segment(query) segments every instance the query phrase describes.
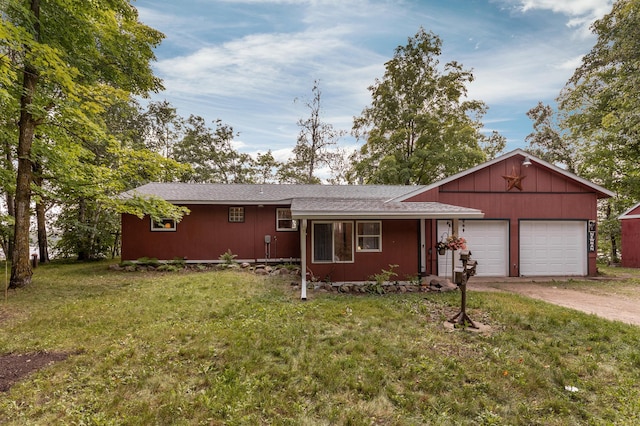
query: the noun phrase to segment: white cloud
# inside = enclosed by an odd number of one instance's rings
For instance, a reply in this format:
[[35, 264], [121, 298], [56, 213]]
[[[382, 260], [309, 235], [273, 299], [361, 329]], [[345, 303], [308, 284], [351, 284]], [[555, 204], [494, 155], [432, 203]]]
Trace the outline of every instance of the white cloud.
[[566, 25], [577, 30], [577, 35], [583, 38], [587, 37], [591, 34], [590, 27], [593, 22], [601, 18], [611, 10], [613, 4], [613, 0], [508, 0], [519, 5], [521, 12], [526, 12], [532, 10], [546, 10], [565, 15], [569, 18]]

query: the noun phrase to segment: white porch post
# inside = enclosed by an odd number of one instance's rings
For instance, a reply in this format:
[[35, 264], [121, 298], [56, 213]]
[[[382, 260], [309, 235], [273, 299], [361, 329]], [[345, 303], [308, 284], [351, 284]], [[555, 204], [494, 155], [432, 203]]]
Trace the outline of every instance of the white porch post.
[[426, 226], [426, 221], [423, 217], [420, 221], [420, 265], [421, 263], [420, 271], [421, 277], [418, 278], [421, 282], [426, 273], [426, 265], [427, 257], [426, 253], [427, 253], [425, 236]]
[[307, 300], [307, 291], [306, 272], [307, 268], [306, 265], [307, 261], [306, 248], [306, 237], [307, 223], [307, 219], [302, 219], [301, 223], [300, 232], [301, 259], [301, 300]]

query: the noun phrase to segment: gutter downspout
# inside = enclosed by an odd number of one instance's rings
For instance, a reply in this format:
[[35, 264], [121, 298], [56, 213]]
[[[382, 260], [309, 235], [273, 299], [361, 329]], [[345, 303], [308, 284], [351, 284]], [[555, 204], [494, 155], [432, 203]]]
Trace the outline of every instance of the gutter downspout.
[[426, 221], [423, 217], [420, 220], [420, 227], [419, 225], [420, 231], [420, 263], [419, 261], [420, 273], [419, 279], [422, 283], [422, 279], [426, 276], [426, 263], [427, 259], [426, 252], [426, 238], [425, 234], [426, 228]]
[[307, 268], [306, 266], [307, 262], [306, 247], [306, 237], [307, 223], [307, 219], [301, 219], [300, 236], [300, 240], [301, 258], [300, 256], [301, 264], [301, 300], [305, 301], [307, 298], [307, 291], [306, 272]]

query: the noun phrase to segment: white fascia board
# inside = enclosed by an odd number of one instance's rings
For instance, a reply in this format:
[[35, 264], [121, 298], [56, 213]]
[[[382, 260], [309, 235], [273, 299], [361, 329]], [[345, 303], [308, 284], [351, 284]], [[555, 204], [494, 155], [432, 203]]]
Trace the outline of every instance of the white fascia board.
[[191, 200], [164, 200], [170, 203], [174, 204], [187, 205], [185, 204], [194, 205], [241, 205], [245, 206], [254, 205], [291, 205], [291, 198], [286, 200], [271, 200], [267, 201], [245, 200], [217, 200], [213, 201]]
[[311, 219], [315, 220], [334, 219], [378, 220], [381, 219], [469, 219], [479, 219], [484, 218], [484, 213], [479, 211], [477, 212], [462, 212], [458, 213], [450, 212], [433, 212], [429, 213], [409, 212], [404, 213], [364, 212], [310, 212], [299, 213], [301, 212], [292, 212], [292, 219]]
[[633, 219], [640, 218], [640, 214], [636, 215], [630, 215], [629, 213], [639, 207], [640, 207], [640, 203], [638, 203], [627, 210], [618, 217], [618, 219], [622, 220], [623, 219]]

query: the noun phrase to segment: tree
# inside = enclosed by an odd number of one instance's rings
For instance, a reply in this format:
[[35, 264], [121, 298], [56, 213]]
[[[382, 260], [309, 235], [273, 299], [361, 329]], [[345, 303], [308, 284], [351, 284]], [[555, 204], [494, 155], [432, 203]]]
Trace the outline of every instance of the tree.
[[181, 180], [185, 182], [210, 183], [247, 183], [250, 179], [253, 161], [248, 154], [240, 153], [232, 147], [232, 142], [236, 134], [231, 126], [225, 124], [219, 119], [215, 121], [216, 127], [215, 131], [208, 127], [203, 117], [191, 115], [186, 121], [184, 137], [174, 146], [174, 157], [176, 161], [189, 165], [191, 169], [182, 176]]
[[320, 166], [328, 166], [332, 161], [334, 154], [331, 149], [336, 146], [339, 138], [347, 132], [334, 129], [333, 125], [322, 121], [321, 96], [319, 81], [315, 80], [312, 90], [313, 97], [304, 103], [310, 110], [309, 118], [298, 120], [300, 131], [293, 151], [294, 156], [280, 171], [281, 180], [296, 183], [316, 184], [322, 182], [315, 174]]
[[278, 183], [277, 175], [277, 171], [282, 167], [282, 163], [276, 160], [271, 150], [269, 150], [264, 154], [258, 153], [253, 163], [253, 173], [251, 181], [261, 184], [267, 184]]
[[173, 146], [180, 138], [182, 134], [184, 124], [184, 120], [178, 114], [176, 108], [171, 105], [167, 100], [160, 102], [150, 102], [148, 106], [148, 110], [145, 116], [148, 133], [146, 139], [148, 148], [153, 151], [161, 153], [166, 158], [173, 158]]
[[[187, 167], [150, 150], [144, 148], [140, 124], [144, 122], [138, 103], [131, 101], [122, 101], [112, 105], [96, 118], [104, 124], [104, 138], [83, 140], [73, 145], [73, 150], [61, 151], [55, 143], [42, 144], [40, 140], [37, 147], [41, 157], [47, 160], [42, 166], [46, 180], [48, 198], [55, 201], [58, 213], [54, 221], [59, 238], [54, 248], [57, 255], [67, 257], [75, 256], [79, 260], [93, 260], [117, 253], [120, 233], [119, 212], [122, 208], [120, 194], [150, 181], [175, 180], [186, 171]], [[175, 206], [152, 205], [152, 209], [167, 209], [168, 213], [161, 217], [170, 217]]]
[[466, 85], [474, 80], [472, 73], [463, 69], [462, 65], [454, 61], [448, 63], [440, 70], [438, 57], [441, 53], [441, 41], [439, 37], [421, 28], [415, 36], [408, 39], [408, 45], [397, 47], [393, 58], [385, 64], [385, 76], [369, 87], [372, 97], [372, 105], [364, 109], [361, 116], [354, 118], [353, 135], [366, 141], [354, 159], [354, 169], [350, 174], [367, 183], [390, 184], [427, 184], [478, 164], [487, 159], [487, 153], [494, 155], [504, 148], [504, 138], [495, 133], [489, 137], [482, 135], [480, 120], [488, 108], [480, 101], [466, 99]]
[[638, 161], [640, 154], [640, 99], [637, 94], [640, 83], [640, 0], [618, 0], [613, 6], [611, 12], [593, 24], [592, 30], [597, 36], [596, 44], [584, 58], [560, 94], [559, 105], [562, 118], [562, 127], [566, 129], [581, 158], [577, 167], [579, 174], [600, 184], [615, 192], [618, 196], [607, 201], [601, 210], [604, 219], [599, 229], [608, 233], [600, 241], [607, 241], [611, 261], [617, 261], [617, 243], [620, 231], [617, 216], [640, 198], [640, 168]]
[[3, 18], [0, 24], [0, 51], [13, 53], [2, 58], [3, 68], [13, 70], [3, 77], [0, 87], [0, 97], [17, 106], [18, 140], [16, 151], [17, 165], [15, 195], [15, 215], [13, 259], [10, 287], [20, 287], [30, 283], [32, 274], [29, 260], [29, 229], [34, 160], [32, 150], [36, 136], [41, 140], [62, 145], [71, 151], [75, 141], [100, 138], [104, 129], [93, 119], [117, 98], [124, 99], [130, 94], [145, 96], [149, 91], [161, 89], [160, 81], [152, 74], [149, 62], [155, 58], [152, 49], [162, 40], [162, 34], [138, 22], [136, 9], [127, 0], [112, 0], [107, 3], [72, 0], [29, 1], [5, 0], [1, 3]]
[[534, 132], [528, 135], [525, 139], [529, 145], [527, 149], [532, 154], [550, 163], [565, 167], [569, 172], [576, 173], [576, 168], [577, 154], [569, 139], [567, 139], [555, 118], [554, 110], [548, 105], [539, 102], [536, 107], [532, 108], [527, 112], [527, 116], [533, 121]]

